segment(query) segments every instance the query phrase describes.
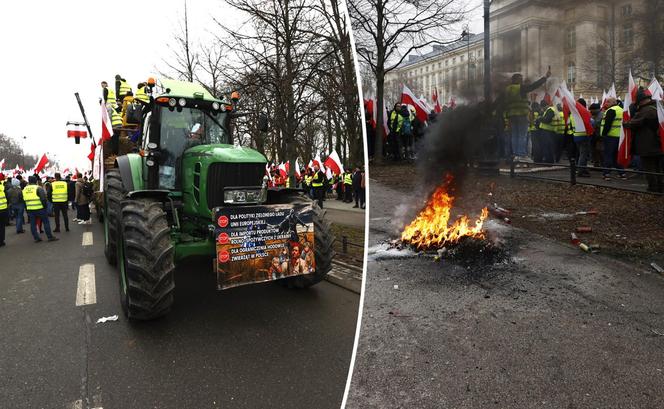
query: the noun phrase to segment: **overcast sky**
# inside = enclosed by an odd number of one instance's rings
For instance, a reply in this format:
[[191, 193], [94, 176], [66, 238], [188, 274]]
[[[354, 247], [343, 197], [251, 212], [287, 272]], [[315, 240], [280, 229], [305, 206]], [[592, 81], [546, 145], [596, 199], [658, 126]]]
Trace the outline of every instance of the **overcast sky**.
[[[124, 0], [102, 1], [79, 0], [57, 1], [48, 0], [24, 1], [3, 1], [0, 10], [0, 74], [2, 81], [0, 103], [0, 131], [19, 141], [27, 135], [25, 148], [28, 153], [39, 155], [46, 152], [60, 162], [62, 168], [75, 166], [88, 169], [90, 163], [86, 157], [90, 149], [90, 139], [83, 140], [79, 146], [66, 137], [66, 121], [82, 119], [75, 100], [74, 91], [80, 93], [95, 139], [100, 136], [100, 110], [97, 102], [101, 94], [100, 81], [105, 80], [113, 84], [115, 74], [121, 74], [135, 90], [137, 83], [157, 74], [154, 67], [167, 71], [161, 59], [170, 55], [168, 47], [183, 15], [183, 0]], [[236, 22], [243, 20], [243, 16], [219, 0], [189, 0], [188, 5], [191, 30], [194, 37], [206, 39], [210, 37], [209, 31], [215, 27], [212, 16], [223, 17], [225, 21]]]

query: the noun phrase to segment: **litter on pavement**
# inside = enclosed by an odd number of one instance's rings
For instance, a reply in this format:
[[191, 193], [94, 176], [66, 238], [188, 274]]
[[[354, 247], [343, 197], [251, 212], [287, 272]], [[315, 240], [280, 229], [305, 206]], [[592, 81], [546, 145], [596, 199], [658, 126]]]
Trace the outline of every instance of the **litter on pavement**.
[[117, 321], [119, 317], [117, 316], [119, 315], [111, 315], [113, 316], [103, 317], [99, 318], [96, 322], [97, 323], [104, 323], [108, 321]]

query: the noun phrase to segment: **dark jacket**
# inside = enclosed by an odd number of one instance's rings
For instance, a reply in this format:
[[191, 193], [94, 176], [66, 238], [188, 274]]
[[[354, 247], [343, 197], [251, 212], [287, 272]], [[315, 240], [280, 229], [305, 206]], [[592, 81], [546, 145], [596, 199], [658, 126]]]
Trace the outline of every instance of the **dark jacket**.
[[5, 191], [8, 203], [12, 205], [17, 205], [24, 202], [23, 199], [22, 194], [22, 190], [20, 187], [16, 186], [12, 186], [12, 187]]
[[76, 183], [75, 184], [75, 202], [79, 205], [85, 205], [89, 203], [89, 201], [87, 197], [83, 192], [84, 185], [84, 181], [82, 179], [78, 179]]
[[360, 171], [357, 171], [353, 173], [352, 180], [352, 186], [354, 190], [360, 190], [361, 188], [361, 184], [362, 176]]
[[658, 121], [656, 104], [654, 100], [649, 103], [638, 107], [633, 117], [627, 122], [622, 125], [632, 130], [632, 154], [643, 156], [650, 156], [662, 154], [662, 149], [658, 132], [659, 125]]

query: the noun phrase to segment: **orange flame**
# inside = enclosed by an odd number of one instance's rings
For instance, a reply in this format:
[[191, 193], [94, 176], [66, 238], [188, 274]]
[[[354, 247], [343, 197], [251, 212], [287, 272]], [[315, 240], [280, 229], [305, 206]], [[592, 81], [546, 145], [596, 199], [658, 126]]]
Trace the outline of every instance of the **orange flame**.
[[464, 215], [458, 218], [452, 225], [448, 226], [452, 207], [455, 198], [448, 193], [453, 177], [447, 174], [443, 184], [434, 191], [424, 208], [410, 224], [404, 228], [401, 237], [402, 241], [411, 245], [420, 250], [443, 247], [444, 245], [457, 243], [462, 238], [468, 236], [481, 239], [485, 237], [482, 228], [484, 222], [488, 215], [488, 210], [485, 206], [482, 210], [479, 218], [475, 221], [473, 226], [468, 216]]

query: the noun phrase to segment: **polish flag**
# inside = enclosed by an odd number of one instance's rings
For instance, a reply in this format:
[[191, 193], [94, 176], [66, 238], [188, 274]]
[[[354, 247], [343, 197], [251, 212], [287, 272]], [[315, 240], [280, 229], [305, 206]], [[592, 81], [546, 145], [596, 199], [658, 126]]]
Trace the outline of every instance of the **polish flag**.
[[332, 151], [324, 163], [328, 170], [330, 170], [332, 174], [338, 175], [344, 172], [344, 168], [342, 163], [336, 151]]
[[281, 163], [278, 168], [280, 174], [282, 178], [284, 178], [288, 177], [289, 171], [289, 164], [288, 162], [286, 163]]
[[404, 84], [402, 93], [401, 98], [401, 103], [412, 105], [415, 109], [417, 118], [421, 121], [425, 123], [428, 117], [427, 107], [419, 99], [415, 97], [411, 90]]
[[564, 81], [559, 88], [563, 106], [563, 110], [565, 114], [565, 121], [571, 115], [573, 119], [575, 127], [575, 132], [585, 132], [585, 134], [589, 136], [593, 134], [593, 128], [591, 124], [591, 114], [587, 108], [577, 101], [575, 101], [571, 93], [567, 88]]
[[48, 163], [48, 159], [44, 153], [35, 167], [34, 169], [34, 173], [38, 173], [42, 171]]
[[438, 94], [437, 87], [435, 87], [433, 92], [432, 95], [432, 100], [434, 104], [434, 110], [436, 113], [440, 113], [442, 111], [438, 97]]
[[72, 138], [85, 138], [88, 136], [87, 129], [86, 129], [84, 124], [74, 123], [68, 123], [67, 126], [67, 137]]
[[[621, 126], [617, 162], [624, 167], [628, 167], [631, 161], [631, 130]], [[629, 121], [630, 117], [629, 107], [635, 99], [637, 88], [630, 69], [629, 73], [628, 88], [624, 101], [623, 123]]]
[[4, 169], [5, 165], [5, 159], [1, 159], [3, 160], [0, 160], [0, 170]]
[[314, 167], [313, 160], [310, 160], [308, 164], [307, 165], [307, 169], [312, 169], [313, 171], [313, 165]]
[[320, 157], [320, 153], [317, 153], [315, 158], [313, 159], [313, 163], [312, 168], [314, 164], [315, 165], [318, 165], [320, 170], [324, 172], [325, 172], [325, 167]]
[[270, 164], [268, 163], [266, 163], [265, 168], [265, 173], [268, 178], [268, 180], [272, 181], [272, 178], [270, 170]]
[[661, 99], [656, 101], [658, 121], [659, 125], [659, 131], [660, 143], [662, 151], [664, 152], [664, 103]]
[[617, 98], [617, 94], [616, 92], [615, 85], [614, 82], [611, 86], [611, 87], [607, 93], [607, 97]]
[[383, 101], [383, 140], [386, 140], [389, 133], [388, 118], [388, 111], [385, 105], [385, 101]]
[[654, 76], [648, 88], [652, 95], [652, 99], [655, 100], [660, 100], [664, 99], [664, 91], [658, 81]]
[[101, 141], [103, 142], [107, 140], [110, 140], [113, 134], [112, 124], [108, 114], [107, 106], [101, 103], [102, 118], [102, 122]]
[[299, 157], [297, 157], [295, 163], [295, 175], [297, 179], [301, 178], [300, 166], [299, 161]]
[[93, 140], [93, 142], [91, 144], [91, 150], [87, 157], [88, 157], [89, 160], [92, 161], [94, 160], [95, 154], [96, 145]]
[[366, 99], [364, 100], [366, 108], [366, 110], [369, 116], [369, 120], [370, 126], [375, 128], [376, 124], [375, 102], [373, 98], [371, 99]]

